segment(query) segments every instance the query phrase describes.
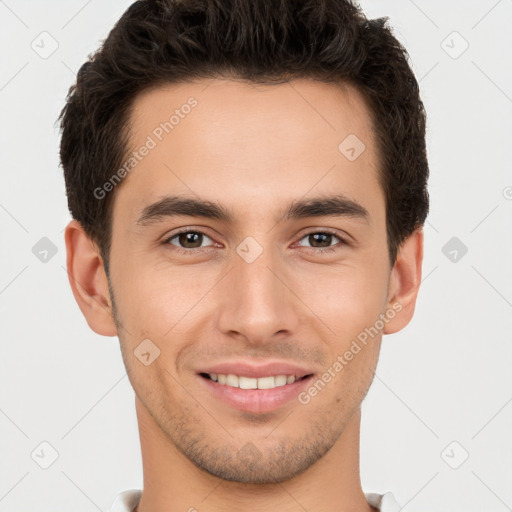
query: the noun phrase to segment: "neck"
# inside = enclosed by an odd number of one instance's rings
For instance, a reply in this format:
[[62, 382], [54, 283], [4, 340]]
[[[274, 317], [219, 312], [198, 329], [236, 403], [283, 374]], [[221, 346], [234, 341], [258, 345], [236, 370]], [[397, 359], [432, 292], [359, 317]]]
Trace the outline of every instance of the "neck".
[[184, 512], [224, 512], [236, 510], [295, 512], [317, 512], [326, 510], [340, 512], [370, 512], [374, 510], [366, 501], [361, 486], [359, 472], [359, 451], [360, 409], [357, 409], [333, 448], [305, 472], [283, 483], [258, 485], [225, 481], [207, 473], [188, 460], [163, 433], [140, 400], [136, 397], [136, 407], [142, 452], [144, 485], [142, 497], [136, 512]]

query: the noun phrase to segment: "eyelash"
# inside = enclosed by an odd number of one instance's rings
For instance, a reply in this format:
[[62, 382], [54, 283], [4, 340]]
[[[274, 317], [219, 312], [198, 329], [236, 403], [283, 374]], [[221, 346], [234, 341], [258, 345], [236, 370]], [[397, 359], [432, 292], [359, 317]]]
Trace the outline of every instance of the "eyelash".
[[[182, 248], [170, 243], [170, 241], [182, 234], [190, 233], [201, 234], [211, 239], [211, 237], [205, 232], [199, 229], [184, 229], [163, 240], [163, 244], [173, 245], [173, 250], [177, 251], [180, 254], [188, 255], [192, 253], [197, 252], [201, 249], [204, 251], [206, 249], [206, 252], [213, 249], [212, 247], [208, 248], [199, 248], [189, 249]], [[334, 231], [327, 229], [319, 230], [309, 232], [303, 235], [300, 240], [312, 234], [326, 234], [334, 236], [340, 240], [341, 245], [350, 245], [347, 241]], [[306, 247], [318, 253], [328, 253], [335, 252], [339, 247], [334, 246], [335, 247], [318, 248]]]

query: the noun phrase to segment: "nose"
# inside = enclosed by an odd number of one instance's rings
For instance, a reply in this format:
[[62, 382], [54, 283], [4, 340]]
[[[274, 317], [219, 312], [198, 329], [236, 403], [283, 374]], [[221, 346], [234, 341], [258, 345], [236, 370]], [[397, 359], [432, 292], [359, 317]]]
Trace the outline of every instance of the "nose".
[[264, 250], [256, 260], [249, 263], [235, 254], [233, 260], [233, 268], [226, 277], [222, 289], [218, 291], [222, 296], [219, 302], [220, 306], [218, 318], [218, 327], [223, 334], [233, 337], [244, 338], [247, 344], [258, 345], [272, 342], [277, 335], [292, 334], [296, 331], [299, 319], [300, 303], [289, 284], [292, 278], [293, 269], [287, 268], [282, 260], [270, 250]]

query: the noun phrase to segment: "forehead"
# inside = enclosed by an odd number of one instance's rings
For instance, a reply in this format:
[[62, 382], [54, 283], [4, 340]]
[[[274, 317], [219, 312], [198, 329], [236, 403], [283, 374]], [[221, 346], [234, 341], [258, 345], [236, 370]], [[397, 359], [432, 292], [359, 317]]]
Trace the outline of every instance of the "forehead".
[[253, 206], [306, 195], [309, 190], [317, 195], [337, 191], [351, 197], [378, 193], [377, 160], [370, 111], [363, 96], [354, 87], [302, 79], [275, 85], [262, 85], [234, 80], [216, 79], [159, 86], [145, 91], [136, 98], [129, 118], [130, 142], [127, 158], [138, 152], [136, 164], [127, 173], [117, 192], [119, 196], [116, 202], [131, 204], [137, 212], [148, 203], [166, 195], [184, 194], [225, 200], [233, 209]]

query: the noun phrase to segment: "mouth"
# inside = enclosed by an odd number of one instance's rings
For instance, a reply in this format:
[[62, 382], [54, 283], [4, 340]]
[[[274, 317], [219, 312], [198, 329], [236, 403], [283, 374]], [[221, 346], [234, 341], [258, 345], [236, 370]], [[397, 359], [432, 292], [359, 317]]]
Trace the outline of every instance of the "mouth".
[[255, 414], [259, 414], [277, 411], [298, 402], [298, 394], [308, 386], [314, 377], [314, 373], [307, 373], [297, 368], [289, 368], [285, 371], [275, 373], [267, 367], [265, 371], [250, 370], [246, 368], [238, 373], [201, 372], [197, 374], [202, 384], [213, 398], [218, 400], [234, 409]]
[[302, 376], [294, 375], [278, 375], [259, 377], [252, 377], [232, 374], [200, 373], [199, 375], [204, 378], [217, 383], [220, 385], [248, 390], [259, 390], [274, 389], [279, 387], [286, 386], [305, 379], [313, 375], [311, 374], [307, 374]]

